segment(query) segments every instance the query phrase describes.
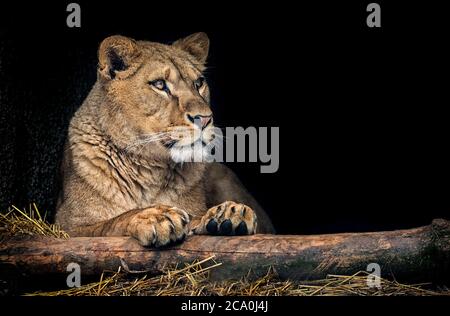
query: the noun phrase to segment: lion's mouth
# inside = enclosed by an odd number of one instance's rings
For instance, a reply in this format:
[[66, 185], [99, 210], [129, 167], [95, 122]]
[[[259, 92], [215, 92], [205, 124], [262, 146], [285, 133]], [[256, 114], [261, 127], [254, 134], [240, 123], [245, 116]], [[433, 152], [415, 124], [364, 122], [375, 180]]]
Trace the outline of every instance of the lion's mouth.
[[167, 140], [169, 141], [164, 141], [163, 140], [162, 145], [168, 149], [172, 148], [177, 142], [176, 140]]
[[180, 142], [176, 140], [172, 140], [163, 142], [163, 144], [166, 148], [170, 149], [175, 147], [181, 149], [185, 149], [189, 148], [193, 149], [198, 146], [206, 147], [210, 145], [211, 144], [206, 143], [203, 139], [199, 139], [189, 144], [181, 145], [177, 146], [177, 144]]
[[213, 142], [216, 137], [214, 133], [209, 135], [202, 133], [198, 134], [195, 132], [193, 133], [187, 133], [180, 137], [170, 138], [165, 139], [161, 141], [164, 146], [169, 149], [174, 147], [181, 148], [193, 148], [199, 146], [210, 146]]

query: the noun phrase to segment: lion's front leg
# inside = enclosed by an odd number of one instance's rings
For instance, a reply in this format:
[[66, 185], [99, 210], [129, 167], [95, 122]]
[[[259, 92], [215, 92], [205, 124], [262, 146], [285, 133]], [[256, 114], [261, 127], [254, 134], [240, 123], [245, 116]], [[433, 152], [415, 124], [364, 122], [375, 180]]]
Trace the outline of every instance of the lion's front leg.
[[237, 203], [231, 201], [227, 201], [209, 209], [205, 215], [195, 223], [192, 232], [199, 235], [222, 235], [226, 236], [239, 235], [251, 235], [256, 233], [257, 219], [255, 212], [249, 207], [243, 204]]
[[68, 232], [72, 236], [131, 236], [138, 240], [141, 245], [148, 246], [160, 247], [182, 241], [186, 236], [188, 232], [190, 219], [188, 214], [183, 210], [173, 207], [158, 204], [142, 209], [137, 209], [126, 212], [112, 219], [91, 225], [76, 228]]

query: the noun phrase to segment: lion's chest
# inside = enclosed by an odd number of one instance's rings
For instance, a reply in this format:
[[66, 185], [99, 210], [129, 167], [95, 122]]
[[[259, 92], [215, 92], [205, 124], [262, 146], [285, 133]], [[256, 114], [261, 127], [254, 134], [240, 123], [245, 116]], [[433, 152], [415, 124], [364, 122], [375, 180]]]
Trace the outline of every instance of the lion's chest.
[[184, 209], [196, 211], [204, 210], [206, 208], [205, 201], [205, 194], [202, 182], [202, 171], [194, 166], [175, 167], [171, 166], [154, 166], [150, 168], [133, 166], [135, 167], [128, 170], [123, 170], [128, 174], [120, 176], [125, 180], [117, 189], [121, 194], [117, 197], [124, 205], [124, 209], [144, 208], [156, 203], [179, 207]]

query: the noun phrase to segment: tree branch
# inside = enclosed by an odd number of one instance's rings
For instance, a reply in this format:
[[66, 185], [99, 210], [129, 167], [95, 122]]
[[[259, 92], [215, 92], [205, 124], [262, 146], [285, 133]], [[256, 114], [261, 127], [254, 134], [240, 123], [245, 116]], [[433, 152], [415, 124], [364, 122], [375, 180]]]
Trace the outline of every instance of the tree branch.
[[0, 246], [0, 268], [8, 266], [28, 275], [67, 274], [66, 267], [71, 261], [80, 264], [82, 276], [99, 274], [106, 270], [116, 270], [121, 266], [131, 271], [146, 271], [152, 273], [158, 273], [167, 266], [174, 263], [190, 262], [213, 255], [223, 265], [212, 270], [211, 275], [213, 279], [237, 279], [248, 274], [251, 269], [256, 277], [266, 273], [271, 265], [282, 278], [294, 280], [307, 280], [324, 278], [328, 274], [340, 274], [349, 275], [365, 269], [370, 262], [380, 264], [383, 278], [391, 274], [399, 279], [416, 280], [438, 280], [449, 279], [450, 256], [450, 221], [436, 219], [431, 225], [405, 230], [365, 233], [351, 233], [303, 236], [285, 235], [258, 235], [243, 237], [191, 236], [184, 243], [163, 250], [141, 247], [133, 238], [123, 237], [79, 237], [66, 240], [62, 239], [34, 237], [26, 240], [17, 238], [2, 242]]

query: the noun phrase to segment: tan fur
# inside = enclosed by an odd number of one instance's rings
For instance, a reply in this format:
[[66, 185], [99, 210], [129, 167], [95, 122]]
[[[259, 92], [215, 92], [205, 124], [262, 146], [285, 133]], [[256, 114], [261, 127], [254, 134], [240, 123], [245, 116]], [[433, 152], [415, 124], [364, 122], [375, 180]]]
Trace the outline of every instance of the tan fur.
[[[189, 231], [200, 234], [208, 233], [206, 227], [213, 218], [218, 226], [218, 234], [242, 234], [242, 229], [235, 230], [244, 221], [248, 234], [260, 232], [270, 233], [274, 232], [272, 224], [264, 212], [229, 169], [218, 163], [174, 162], [170, 155], [168, 143], [177, 146], [189, 145], [189, 140], [200, 131], [205, 139], [213, 141], [214, 136], [211, 110], [209, 104], [209, 88], [205, 82], [198, 90], [195, 83], [205, 69], [209, 40], [205, 33], [196, 33], [171, 45], [140, 41], [120, 36], [112, 36], [102, 42], [99, 49], [98, 79], [88, 96], [71, 121], [62, 165], [63, 187], [58, 201], [56, 222], [74, 235], [89, 236], [133, 236], [143, 245], [162, 246], [183, 239]], [[187, 114], [212, 119], [203, 130], [189, 120]], [[161, 91], [151, 83], [158, 79], [164, 79], [171, 92]], [[220, 228], [221, 223], [229, 219], [231, 223], [231, 230]], [[158, 135], [150, 142], [141, 141], [147, 135]], [[251, 207], [232, 202], [222, 203], [228, 200], [244, 203]]]

